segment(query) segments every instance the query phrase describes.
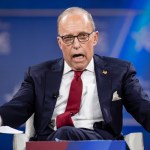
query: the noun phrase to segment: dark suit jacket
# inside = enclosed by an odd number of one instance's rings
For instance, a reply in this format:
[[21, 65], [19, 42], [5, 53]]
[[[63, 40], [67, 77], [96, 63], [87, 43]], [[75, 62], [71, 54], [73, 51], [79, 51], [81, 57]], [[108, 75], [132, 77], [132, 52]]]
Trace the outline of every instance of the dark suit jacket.
[[[101, 129], [108, 130], [115, 137], [119, 136], [122, 130], [122, 119], [123, 104], [126, 109], [146, 130], [150, 131], [150, 102], [148, 97], [143, 90], [138, 80], [135, 76], [136, 72], [133, 66], [128, 62], [113, 58], [105, 57], [94, 55], [94, 61], [96, 77], [98, 94], [99, 100], [101, 107], [104, 122], [94, 124], [94, 129], [98, 130]], [[0, 114], [3, 120], [3, 125], [8, 125], [15, 128], [19, 126], [25, 122], [34, 112], [35, 114], [34, 125], [38, 139], [44, 139], [53, 131], [50, 126], [51, 119], [55, 106], [63, 72], [64, 61], [62, 58], [51, 61], [46, 62], [29, 68], [25, 76], [24, 82], [22, 84], [19, 90], [10, 102], [0, 107]], [[116, 90], [121, 98], [121, 100], [116, 101], [112, 101], [113, 94]], [[103, 71], [107, 71], [107, 74], [103, 73]]]

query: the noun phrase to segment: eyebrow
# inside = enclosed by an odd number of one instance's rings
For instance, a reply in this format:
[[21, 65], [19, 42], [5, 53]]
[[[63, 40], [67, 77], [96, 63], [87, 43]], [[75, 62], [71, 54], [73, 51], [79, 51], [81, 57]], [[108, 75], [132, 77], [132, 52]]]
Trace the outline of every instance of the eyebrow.
[[69, 36], [76, 36], [80, 34], [87, 33], [85, 34], [90, 34], [87, 32], [84, 31], [80, 32], [76, 35], [71, 34], [67, 34], [62, 36], [58, 35], [58, 36], [62, 37]]

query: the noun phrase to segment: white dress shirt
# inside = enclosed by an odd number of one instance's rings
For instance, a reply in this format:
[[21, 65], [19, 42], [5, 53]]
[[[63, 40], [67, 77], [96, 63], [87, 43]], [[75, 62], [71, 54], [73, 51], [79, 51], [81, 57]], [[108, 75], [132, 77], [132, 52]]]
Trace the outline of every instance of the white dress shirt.
[[[87, 67], [83, 73], [82, 72], [81, 78], [83, 83], [82, 96], [80, 110], [77, 114], [72, 117], [73, 122], [75, 127], [80, 128], [84, 128], [93, 129], [93, 124], [98, 121], [103, 121], [102, 113], [100, 107], [100, 105], [98, 97], [96, 80], [95, 75], [94, 67], [94, 63], [93, 58], [92, 59]], [[57, 100], [55, 108], [53, 113], [52, 120], [54, 119], [55, 120], [57, 115], [64, 113], [67, 104], [69, 93], [71, 82], [74, 76], [74, 73], [65, 61], [64, 68], [64, 69], [61, 83], [59, 91], [59, 96]]]

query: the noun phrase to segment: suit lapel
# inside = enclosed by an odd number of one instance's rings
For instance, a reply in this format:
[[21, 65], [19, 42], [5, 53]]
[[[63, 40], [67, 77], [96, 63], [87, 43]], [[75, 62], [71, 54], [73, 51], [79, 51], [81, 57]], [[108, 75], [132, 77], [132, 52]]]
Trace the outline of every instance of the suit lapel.
[[111, 117], [110, 107], [111, 101], [111, 90], [112, 92], [111, 85], [111, 70], [109, 66], [107, 66], [106, 62], [103, 61], [101, 57], [95, 55], [94, 57], [95, 69], [96, 78], [97, 84], [98, 95], [99, 99], [102, 112], [103, 116], [105, 122], [107, 123], [111, 122], [112, 118]]
[[45, 79], [45, 97], [43, 107], [44, 105], [43, 109], [42, 114], [43, 121], [42, 119], [42, 127], [46, 126], [50, 123], [51, 119], [55, 106], [57, 99], [57, 98], [59, 95], [59, 90], [61, 82], [63, 70], [64, 62], [62, 58], [61, 60], [57, 61], [54, 65], [50, 66], [49, 70], [48, 71], [47, 73], [46, 71], [45, 77], [46, 81]]

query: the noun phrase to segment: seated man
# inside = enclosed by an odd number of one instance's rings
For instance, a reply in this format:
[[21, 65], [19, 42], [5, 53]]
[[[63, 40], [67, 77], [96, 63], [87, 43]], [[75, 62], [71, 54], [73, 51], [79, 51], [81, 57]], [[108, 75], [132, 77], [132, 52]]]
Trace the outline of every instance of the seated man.
[[58, 59], [49, 61], [29, 68], [25, 75], [25, 77], [19, 90], [9, 103], [7, 103], [0, 107], [0, 125], [7, 125], [16, 128], [23, 124], [34, 112], [35, 116], [34, 121], [35, 133], [34, 140], [48, 140], [52, 141], [57, 139], [64, 140], [85, 140], [108, 139], [113, 140], [122, 139], [121, 130], [122, 132], [122, 111], [124, 106], [129, 113], [148, 131], [150, 131], [150, 102], [148, 96], [143, 90], [136, 76], [136, 72], [131, 63], [119, 59], [99, 56], [94, 54], [94, 47], [98, 41], [98, 31], [95, 30], [95, 25], [92, 16], [86, 10], [76, 7], [72, 7], [62, 12], [58, 18], [58, 37], [57, 37], [59, 46], [62, 51], [63, 57]]

